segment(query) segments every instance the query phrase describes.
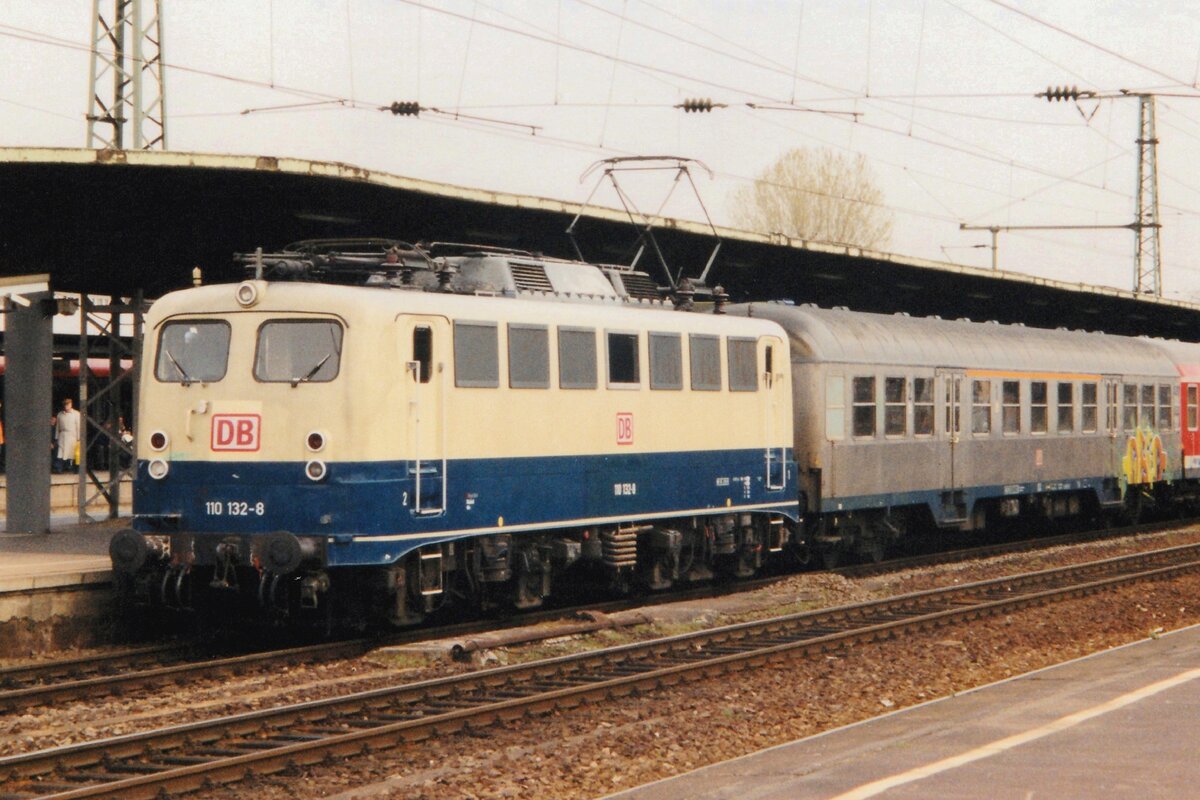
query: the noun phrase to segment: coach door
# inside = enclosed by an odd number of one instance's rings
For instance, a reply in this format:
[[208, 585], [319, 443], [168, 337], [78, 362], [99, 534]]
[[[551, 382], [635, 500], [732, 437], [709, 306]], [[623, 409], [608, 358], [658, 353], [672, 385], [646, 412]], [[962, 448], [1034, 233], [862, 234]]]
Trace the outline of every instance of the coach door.
[[939, 469], [943, 491], [942, 504], [942, 514], [946, 522], [966, 514], [961, 492], [968, 453], [963, 441], [965, 376], [961, 370], [938, 369], [937, 373], [940, 385], [942, 414], [941, 427], [942, 446], [938, 448], [939, 458]]
[[409, 451], [407, 455], [411, 492], [405, 499], [413, 513], [427, 515], [443, 513], [446, 505], [446, 362], [451, 346], [449, 322], [441, 317], [406, 316], [401, 318], [402, 351], [405, 355], [405, 383], [407, 391], [406, 425], [408, 433]]

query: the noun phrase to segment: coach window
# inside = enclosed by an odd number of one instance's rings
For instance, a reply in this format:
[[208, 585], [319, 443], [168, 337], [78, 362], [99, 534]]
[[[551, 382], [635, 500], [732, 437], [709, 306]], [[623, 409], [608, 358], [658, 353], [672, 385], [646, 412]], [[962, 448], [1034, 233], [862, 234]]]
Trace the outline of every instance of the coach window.
[[1061, 434], [1074, 434], [1074, 384], [1066, 382], [1059, 382], [1057, 389], [1058, 410], [1057, 417], [1057, 432]]
[[973, 380], [972, 385], [972, 434], [989, 434], [991, 430], [991, 380]]
[[1096, 433], [1098, 426], [1098, 388], [1096, 383], [1082, 383], [1081, 388], [1081, 424], [1083, 433]]
[[1130, 432], [1136, 430], [1138, 426], [1138, 387], [1133, 384], [1123, 384], [1122, 392], [1123, 396], [1123, 429]]
[[960, 413], [961, 403], [961, 381], [953, 376], [946, 376], [945, 381], [945, 394], [946, 414], [944, 422], [944, 426], [946, 434], [958, 434], [961, 430], [961, 417]]
[[876, 432], [876, 410], [875, 377], [854, 377], [852, 384], [853, 424], [853, 436], [858, 437], [874, 437]]
[[758, 387], [757, 344], [756, 340], [752, 338], [730, 337], [727, 340], [727, 351], [729, 386], [730, 391], [756, 391]]
[[638, 333], [607, 332], [608, 383], [610, 387], [617, 386], [636, 386], [640, 384], [640, 370], [638, 348]]
[[498, 327], [496, 323], [460, 321], [455, 321], [454, 328], [455, 385], [459, 387], [478, 388], [498, 388]]
[[827, 376], [825, 385], [826, 403], [826, 415], [825, 422], [826, 436], [828, 440], [837, 441], [844, 439], [845, 431], [845, 379], [841, 376]]
[[913, 378], [913, 432], [915, 436], [932, 436], [935, 424], [934, 417], [934, 380], [930, 378]]
[[[1172, 399], [1170, 404], [1172, 409], [1181, 409], [1180, 402], [1180, 385], [1177, 383], [1171, 385], [1171, 393]], [[1182, 420], [1182, 410], [1181, 413], [1173, 416], [1173, 429], [1177, 431], [1181, 430]]]
[[558, 334], [559, 384], [562, 389], [595, 389], [597, 385], [596, 335], [594, 329], [566, 327], [559, 327]]
[[1106, 381], [1106, 390], [1105, 394], [1106, 402], [1106, 430], [1110, 432], [1118, 432], [1119, 406], [1118, 408], [1119, 399], [1118, 384], [1110, 381]]
[[1019, 381], [1002, 381], [1002, 433], [1007, 434], [1019, 434], [1021, 430], [1021, 397]]
[[547, 326], [533, 325], [509, 324], [507, 332], [508, 342], [509, 382], [511, 388], [550, 388], [548, 330]]
[[1170, 384], [1160, 384], [1158, 388], [1158, 419], [1160, 428], [1164, 431], [1173, 429], [1172, 417], [1171, 388]]
[[1047, 383], [1043, 381], [1031, 381], [1030, 386], [1030, 429], [1033, 434], [1045, 434], [1048, 430], [1048, 408]]
[[1200, 386], [1194, 384], [1190, 384], [1186, 386], [1187, 409], [1187, 430], [1192, 431], [1200, 430]]
[[886, 377], [884, 381], [884, 430], [886, 436], [907, 436], [907, 379], [902, 377]]
[[1152, 384], [1143, 384], [1140, 388], [1141, 397], [1139, 427], [1146, 426], [1152, 429], [1157, 427], [1157, 420], [1155, 404], [1155, 386]]
[[174, 382], [188, 384], [195, 382], [212, 382], [221, 380], [226, 375], [231, 330], [228, 322], [216, 320], [193, 320], [166, 323], [160, 334], [155, 376], [161, 382]]
[[259, 328], [254, 370], [255, 379], [265, 382], [290, 382], [293, 386], [307, 382], [327, 382], [335, 379], [339, 370], [343, 328], [340, 323], [330, 320], [286, 320], [266, 322]]
[[719, 340], [718, 336], [698, 334], [691, 334], [689, 338], [689, 347], [691, 382], [691, 390], [704, 391], [718, 391], [722, 388]]
[[650, 384], [651, 389], [660, 389], [677, 390], [682, 389], [682, 366], [681, 335], [672, 333], [649, 333]]

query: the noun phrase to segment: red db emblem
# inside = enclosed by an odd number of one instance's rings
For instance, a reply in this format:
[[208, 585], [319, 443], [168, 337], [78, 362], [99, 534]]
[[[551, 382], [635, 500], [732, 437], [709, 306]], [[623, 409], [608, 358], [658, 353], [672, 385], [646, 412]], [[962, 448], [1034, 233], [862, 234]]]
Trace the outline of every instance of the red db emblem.
[[216, 414], [212, 416], [211, 431], [211, 450], [216, 451], [258, 451], [260, 444], [260, 415], [254, 414], [237, 415], [233, 414]]
[[616, 416], [617, 445], [632, 445], [634, 441], [634, 423], [633, 414], [629, 412], [619, 412]]

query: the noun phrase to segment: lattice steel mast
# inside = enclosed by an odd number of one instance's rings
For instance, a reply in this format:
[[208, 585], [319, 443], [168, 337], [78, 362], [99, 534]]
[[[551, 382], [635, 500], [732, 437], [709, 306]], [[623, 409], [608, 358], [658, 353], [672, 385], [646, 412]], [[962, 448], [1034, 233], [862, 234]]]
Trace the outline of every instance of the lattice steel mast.
[[93, 0], [91, 58], [89, 73], [89, 105], [87, 117], [87, 147], [101, 149], [166, 149], [165, 78], [163, 68], [161, 0]]
[[1139, 122], [1136, 214], [1134, 228], [1136, 238], [1134, 291], [1159, 296], [1162, 292], [1162, 286], [1158, 200], [1157, 162], [1156, 153], [1158, 141], [1155, 128], [1155, 99], [1153, 94], [1139, 94]]

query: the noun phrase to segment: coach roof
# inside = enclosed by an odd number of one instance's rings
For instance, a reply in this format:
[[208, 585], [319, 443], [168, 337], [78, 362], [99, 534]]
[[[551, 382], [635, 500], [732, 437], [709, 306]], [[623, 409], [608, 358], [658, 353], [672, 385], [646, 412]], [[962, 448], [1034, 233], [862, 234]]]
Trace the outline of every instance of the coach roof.
[[1078, 331], [1037, 329], [1008, 325], [879, 314], [772, 303], [754, 303], [730, 307], [730, 313], [776, 320], [789, 332], [793, 361], [818, 362], [1010, 370], [1027, 370], [1099, 374], [1176, 375], [1174, 365], [1158, 341]]

